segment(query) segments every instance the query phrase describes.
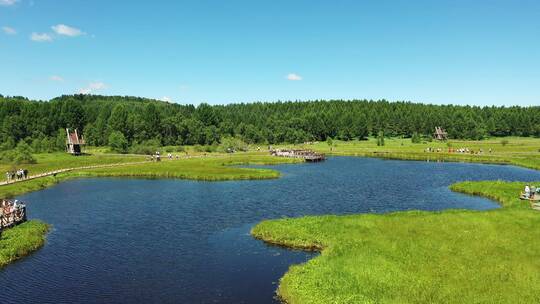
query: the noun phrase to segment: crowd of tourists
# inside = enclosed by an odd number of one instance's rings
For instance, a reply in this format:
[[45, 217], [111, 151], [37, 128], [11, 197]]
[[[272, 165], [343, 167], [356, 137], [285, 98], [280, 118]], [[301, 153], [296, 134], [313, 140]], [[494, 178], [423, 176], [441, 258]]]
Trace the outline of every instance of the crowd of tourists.
[[[468, 147], [456, 148], [458, 149], [450, 148], [446, 149], [448, 150], [441, 148], [433, 148], [429, 147], [424, 150], [424, 152], [439, 152], [437, 153], [444, 152], [450, 153], [471, 154], [484, 154], [484, 149], [481, 148], [477, 150], [469, 149]], [[489, 148], [488, 153], [492, 153], [493, 152], [492, 148]]]
[[523, 198], [528, 199], [534, 199], [538, 196], [540, 196], [540, 188], [530, 185], [527, 184], [524, 189], [523, 196]]
[[0, 222], [0, 233], [2, 228], [8, 227], [20, 223], [26, 219], [25, 212], [25, 205], [17, 200], [14, 201], [2, 199], [0, 203], [0, 218], [2, 219]]
[[0, 204], [0, 214], [6, 214], [11, 213], [17, 210], [22, 206], [19, 202], [18, 200], [10, 201], [11, 200], [2, 199], [2, 201]]
[[[156, 151], [156, 153], [152, 155], [149, 156], [148, 160], [151, 161], [157, 161], [157, 162], [161, 161], [161, 155], [159, 151]], [[173, 155], [172, 153], [168, 153], [167, 156], [168, 159], [171, 160], [175, 159], [179, 159], [179, 155]]]
[[19, 169], [15, 171], [10, 171], [6, 172], [6, 179], [8, 183], [13, 181], [17, 181], [27, 179], [28, 177], [28, 170], [26, 169]]

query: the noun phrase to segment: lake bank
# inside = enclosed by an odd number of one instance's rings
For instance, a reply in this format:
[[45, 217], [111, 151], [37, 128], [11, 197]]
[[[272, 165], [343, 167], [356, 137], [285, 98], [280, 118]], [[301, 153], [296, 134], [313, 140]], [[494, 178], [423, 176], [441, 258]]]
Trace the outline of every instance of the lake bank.
[[300, 265], [293, 265], [281, 280], [277, 293], [286, 303], [392, 303], [397, 301], [411, 303], [460, 303], [481, 302], [514, 303], [517, 297], [526, 304], [540, 301], [540, 261], [535, 257], [540, 249], [540, 212], [531, 210], [527, 202], [518, 199], [523, 182], [482, 181], [457, 183], [451, 186], [452, 190], [494, 199], [501, 204], [502, 208], [489, 211], [474, 211], [452, 210], [437, 212], [412, 211], [377, 215], [323, 216], [263, 221], [252, 229], [252, 236], [270, 243], [293, 248], [323, 248], [320, 256]]
[[[291, 265], [302, 263], [314, 256], [300, 252], [267, 246], [249, 235], [250, 225], [263, 219], [328, 214], [391, 213], [413, 209], [439, 211], [449, 209], [467, 209], [490, 210], [499, 206], [491, 201], [450, 191], [448, 185], [471, 176], [478, 180], [501, 178], [509, 180], [540, 180], [540, 172], [510, 166], [446, 163], [412, 162], [349, 157], [335, 157], [318, 164], [278, 165], [272, 168], [281, 172], [280, 179], [213, 182], [164, 179], [114, 178], [83, 178], [66, 181], [41, 191], [33, 192], [17, 198], [27, 202], [31, 215], [53, 225], [55, 229], [48, 237], [48, 244], [35, 253], [3, 269], [0, 284], [10, 284], [19, 296], [12, 301], [35, 303], [32, 299], [46, 299], [51, 302], [66, 302], [91, 303], [97, 296], [106, 294], [110, 302], [138, 302], [145, 301], [209, 303], [272, 303], [278, 281]], [[58, 292], [67, 288], [75, 292], [69, 294]], [[380, 192], [381, 185], [391, 186]], [[148, 290], [149, 283], [157, 287]], [[386, 184], [392, 177], [394, 182]]]
[[[310, 149], [333, 156], [348, 156], [371, 157], [388, 159], [434, 161], [468, 162], [475, 163], [514, 165], [531, 169], [540, 170], [540, 139], [528, 137], [505, 137], [503, 138], [495, 138], [478, 141], [466, 140], [450, 140], [445, 142], [437, 141], [417, 143], [412, 143], [410, 139], [398, 138], [386, 138], [384, 146], [378, 146], [375, 138], [365, 140], [341, 141], [335, 140], [330, 143], [324, 142], [318, 142], [309, 144], [289, 145], [283, 145], [279, 147]], [[468, 149], [469, 153], [461, 153], [454, 151], [461, 148]], [[429, 153], [427, 149], [431, 149]]]
[[[271, 179], [280, 177], [280, 172], [271, 169], [249, 168], [240, 168], [236, 166], [245, 165], [269, 165], [293, 163], [299, 163], [297, 159], [276, 158], [271, 156], [250, 154], [251, 155], [216, 156], [205, 158], [194, 158], [174, 160], [164, 160], [160, 162], [135, 163], [131, 164], [127, 162], [139, 158], [131, 156], [124, 157], [114, 156], [104, 161], [101, 157], [93, 157], [88, 160], [84, 160], [85, 156], [79, 157], [70, 157], [78, 164], [98, 163], [107, 165], [119, 161], [123, 161], [127, 163], [120, 166], [91, 169], [82, 169], [54, 175], [0, 186], [0, 198], [10, 198], [30, 192], [44, 189], [65, 181], [76, 178], [103, 177], [171, 178], [210, 181]], [[44, 223], [31, 221], [22, 225], [5, 230], [4, 235], [0, 240], [0, 267], [4, 266], [33, 252], [41, 247], [45, 241], [45, 236], [48, 230], [43, 228]], [[42, 166], [37, 170], [47, 170], [56, 166]], [[22, 241], [15, 242], [15, 238]]]
[[[120, 166], [91, 169], [82, 169], [41, 178], [0, 186], [0, 197], [8, 198], [34, 191], [43, 189], [73, 178], [96, 177], [123, 177], [146, 178], [172, 178], [192, 180], [215, 181], [262, 179], [268, 179], [279, 178], [280, 173], [275, 170], [264, 168], [242, 168], [238, 166], [257, 165], [270, 165], [299, 163], [303, 161], [296, 159], [274, 157], [260, 153], [238, 153], [240, 154], [228, 155], [218, 154], [205, 157], [175, 159], [158, 162], [147, 162], [131, 164], [127, 163]], [[74, 159], [83, 158], [86, 156], [76, 157], [69, 156]], [[127, 157], [123, 160], [132, 160], [132, 157]], [[113, 158], [116, 162], [118, 159]]]
[[[203, 159], [180, 160], [166, 161], [159, 163], [154, 163], [131, 165], [115, 168], [84, 170], [51, 178], [40, 179], [35, 181], [28, 181], [28, 185], [35, 182], [37, 189], [32, 189], [33, 185], [25, 189], [26, 182], [11, 186], [19, 187], [18, 191], [22, 191], [18, 195], [26, 192], [30, 190], [35, 190], [53, 185], [59, 182], [79, 177], [134, 177], [177, 178], [201, 180], [223, 180], [246, 179], [274, 179], [280, 176], [274, 173], [279, 171], [264, 169], [240, 168], [234, 167], [238, 165], [258, 164], [256, 165], [275, 164], [282, 162], [290, 163], [295, 161], [290, 159], [274, 158], [264, 155], [250, 155], [240, 154], [225, 158], [217, 157], [211, 157]], [[267, 234], [264, 238], [259, 238], [278, 244], [295, 247], [318, 249], [324, 247], [323, 254], [333, 245], [325, 243], [323, 238], [317, 238], [316, 243], [308, 237], [301, 239], [296, 239], [292, 232], [292, 241], [285, 242], [278, 238], [274, 239], [274, 235]], [[412, 212], [403, 212], [403, 224], [400, 224], [401, 218], [392, 213], [387, 216], [396, 219], [389, 227], [385, 227], [386, 224], [372, 224], [382, 226], [379, 230], [380, 236], [395, 233], [390, 227], [398, 230], [402, 228], [410, 230], [417, 224], [422, 228], [419, 230], [430, 230], [434, 228], [429, 225], [421, 225], [410, 219], [415, 217], [407, 214]], [[467, 227], [466, 222], [471, 221], [483, 220], [474, 216], [464, 217], [452, 211], [435, 212], [435, 214], [447, 214], [449, 217], [440, 216], [442, 220], [438, 219], [430, 219], [429, 216], [422, 220], [428, 219], [439, 225], [443, 225], [444, 221], [453, 221], [453, 217], [460, 218], [456, 224]], [[292, 298], [296, 292], [294, 285], [294, 281], [287, 286], [287, 283], [280, 285], [280, 289], [279, 293], [285, 298]], [[485, 230], [482, 234], [484, 237], [488, 237], [492, 234], [498, 232], [485, 228], [481, 228]], [[427, 244], [419, 245], [425, 247], [433, 245], [442, 246], [440, 238], [433, 244]], [[358, 172], [348, 177], [351, 178], [368, 178], [362, 174], [358, 175], [359, 170]], [[435, 232], [448, 236], [456, 236], [444, 231], [434, 229]], [[402, 163], [389, 161], [397, 168], [401, 167]], [[504, 216], [496, 220], [507, 221], [511, 220]], [[411, 240], [411, 236], [401, 235], [404, 240]], [[330, 208], [325, 213], [336, 213], [335, 209]], [[459, 260], [453, 260], [453, 266], [459, 266]], [[430, 164], [420, 163], [414, 166], [431, 166]], [[467, 175], [457, 175], [461, 180], [465, 180]], [[323, 222], [316, 224], [326, 228], [326, 226]], [[370, 250], [375, 251], [378, 245], [374, 245]], [[339, 221], [336, 220], [331, 226], [335, 225], [339, 225]], [[383, 212], [387, 212], [398, 211], [394, 209], [390, 209]], [[285, 283], [289, 274], [287, 274], [282, 281]], [[348, 241], [344, 244], [351, 244], [355, 242]], [[368, 210], [359, 210], [361, 212], [371, 212]], [[466, 187], [460, 192], [467, 192]], [[358, 210], [351, 210], [349, 212], [358, 212]], [[405, 166], [402, 170], [409, 171]], [[520, 241], [517, 245], [524, 245]], [[409, 276], [415, 273], [410, 271]], [[293, 216], [298, 216], [301, 214], [293, 214]], [[422, 232], [430, 238], [429, 234]], [[313, 233], [319, 233], [316, 231], [310, 231]], [[353, 248], [358, 246], [354, 243]], [[460, 257], [466, 259], [465, 255]], [[365, 168], [358, 168], [364, 171]], [[303, 174], [309, 173], [306, 170]], [[452, 190], [459, 190], [453, 187]], [[475, 252], [468, 252], [474, 255]], [[380, 267], [379, 264], [373, 267]], [[310, 167], [311, 169], [320, 167]], [[336, 198], [326, 198], [331, 200]], [[305, 229], [304, 226], [299, 229]], [[468, 246], [467, 243], [462, 246]], [[341, 247], [341, 250], [347, 250]], [[282, 288], [282, 285], [288, 287]], [[346, 170], [345, 166], [342, 170]], [[483, 186], [479, 188], [487, 188]], [[361, 238], [364, 236], [357, 236]]]
[[35, 220], [31, 220], [16, 226], [12, 228], [6, 229], [0, 234], [0, 269], [10, 263], [30, 254], [43, 246], [45, 242], [46, 235], [49, 230], [49, 226], [41, 221]]

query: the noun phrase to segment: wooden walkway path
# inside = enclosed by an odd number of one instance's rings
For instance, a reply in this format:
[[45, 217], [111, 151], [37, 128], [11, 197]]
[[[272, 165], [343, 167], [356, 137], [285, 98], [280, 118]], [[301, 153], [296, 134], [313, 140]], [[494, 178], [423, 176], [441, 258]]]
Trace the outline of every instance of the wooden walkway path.
[[0, 186], [3, 185], [13, 184], [15, 183], [22, 182], [48, 176], [53, 176], [57, 174], [62, 173], [78, 170], [91, 169], [111, 167], [138, 164], [147, 163], [151, 163], [148, 161], [139, 161], [137, 162], [132, 162], [118, 163], [98, 165], [85, 166], [68, 168], [60, 169], [29, 176], [25, 179], [6, 181], [0, 182]]
[[[154, 163], [153, 161], [143, 160], [144, 161], [130, 162], [118, 163], [98, 165], [84, 166], [79, 167], [65, 168], [52, 171], [29, 176], [25, 179], [13, 180], [9, 182], [5, 181], [0, 182], [0, 186], [5, 185], [12, 184], [49, 176], [53, 176], [57, 174], [62, 173], [78, 170], [91, 169], [113, 167], [130, 165], [139, 164], [149, 163]], [[208, 157], [205, 155], [191, 155], [189, 156], [183, 156], [178, 159], [174, 159], [162, 158], [161, 162], [162, 161], [172, 161], [182, 159], [201, 158]]]

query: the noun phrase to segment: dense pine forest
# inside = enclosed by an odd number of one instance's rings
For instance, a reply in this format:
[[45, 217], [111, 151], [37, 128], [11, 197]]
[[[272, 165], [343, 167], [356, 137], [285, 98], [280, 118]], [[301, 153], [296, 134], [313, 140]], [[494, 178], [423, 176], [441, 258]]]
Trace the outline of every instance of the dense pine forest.
[[83, 95], [62, 96], [48, 101], [34, 101], [21, 97], [5, 97], [0, 95], [0, 134], [1, 150], [10, 150], [22, 141], [29, 145], [36, 153], [64, 149], [65, 128], [76, 128], [83, 133], [88, 144], [95, 146], [106, 146], [111, 141], [119, 142], [126, 147], [142, 144], [149, 141], [163, 145], [215, 145], [225, 138], [234, 137], [249, 143], [296, 143], [308, 141], [323, 141], [330, 137], [343, 140], [360, 139], [383, 132], [385, 136], [398, 136], [408, 137], [419, 134], [428, 139], [436, 126], [441, 126], [447, 130], [450, 138], [461, 139], [480, 139], [490, 136], [540, 136], [540, 107], [488, 107], [441, 105], [429, 105], [417, 103], [362, 100], [345, 101], [339, 100], [302, 102], [248, 103], [211, 106], [203, 103], [198, 106], [169, 103], [144, 98], [113, 96]]

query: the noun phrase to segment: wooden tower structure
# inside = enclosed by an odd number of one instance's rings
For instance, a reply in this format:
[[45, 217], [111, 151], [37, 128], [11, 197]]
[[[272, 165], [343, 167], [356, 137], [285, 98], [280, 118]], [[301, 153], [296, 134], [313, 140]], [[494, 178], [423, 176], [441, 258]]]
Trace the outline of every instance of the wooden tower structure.
[[66, 152], [67, 152], [73, 155], [79, 155], [83, 153], [82, 149], [85, 144], [85, 140], [81, 134], [80, 136], [76, 128], [72, 133], [67, 127], [66, 129], [67, 138], [66, 141]]
[[444, 141], [448, 139], [448, 136], [446, 131], [440, 127], [435, 127], [434, 137], [435, 139], [440, 141]]

